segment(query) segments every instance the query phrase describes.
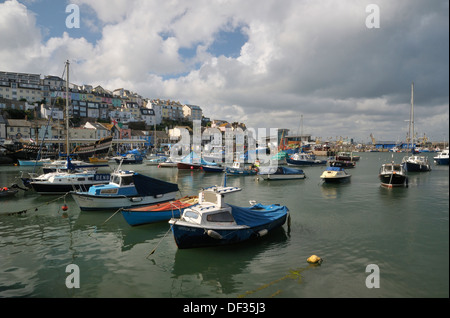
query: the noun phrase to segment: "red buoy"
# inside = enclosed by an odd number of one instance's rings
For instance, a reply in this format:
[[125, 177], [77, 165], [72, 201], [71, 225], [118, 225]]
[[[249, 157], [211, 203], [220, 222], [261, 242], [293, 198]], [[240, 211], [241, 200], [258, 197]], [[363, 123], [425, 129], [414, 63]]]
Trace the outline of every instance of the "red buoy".
[[67, 211], [68, 210], [68, 206], [65, 204], [61, 207], [63, 211]]

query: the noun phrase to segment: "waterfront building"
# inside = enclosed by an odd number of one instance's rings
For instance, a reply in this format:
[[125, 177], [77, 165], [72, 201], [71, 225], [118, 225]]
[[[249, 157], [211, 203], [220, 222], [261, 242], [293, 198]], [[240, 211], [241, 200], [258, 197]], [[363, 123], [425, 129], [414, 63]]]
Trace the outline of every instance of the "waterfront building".
[[22, 139], [23, 140], [29, 141], [31, 138], [31, 124], [28, 120], [22, 119], [7, 119], [6, 122], [6, 138], [9, 139], [13, 140], [18, 141]]
[[93, 122], [86, 122], [86, 123], [84, 126], [85, 129], [94, 129], [95, 131], [95, 137], [94, 137], [96, 140], [110, 136], [111, 133], [110, 130], [101, 123]]
[[203, 117], [202, 110], [199, 106], [194, 105], [190, 105], [186, 104], [187, 105], [183, 105], [182, 108], [184, 118], [190, 121], [198, 120], [202, 120], [202, 115]]

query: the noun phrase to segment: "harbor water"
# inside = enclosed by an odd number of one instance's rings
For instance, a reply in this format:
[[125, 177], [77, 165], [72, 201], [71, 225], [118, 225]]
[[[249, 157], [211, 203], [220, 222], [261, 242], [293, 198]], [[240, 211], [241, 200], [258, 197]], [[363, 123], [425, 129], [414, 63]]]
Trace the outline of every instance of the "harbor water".
[[[408, 187], [390, 189], [379, 186], [378, 172], [381, 164], [391, 162], [391, 153], [358, 153], [361, 157], [355, 168], [346, 170], [352, 175], [350, 183], [334, 185], [324, 184], [319, 180], [325, 166], [303, 167], [307, 179], [284, 181], [264, 181], [252, 176], [239, 177], [228, 176], [226, 185], [241, 187], [243, 191], [227, 196], [227, 202], [248, 207], [250, 199], [265, 204], [279, 203], [290, 208], [291, 224], [256, 240], [237, 245], [211, 248], [178, 250], [167, 222], [130, 227], [120, 213], [113, 215], [115, 211], [81, 212], [71, 197], [44, 196], [28, 191], [21, 191], [14, 197], [0, 199], [0, 213], [25, 211], [20, 214], [0, 216], [0, 297], [91, 298], [100, 297], [145, 298], [298, 298], [388, 298], [449, 297], [449, 166], [432, 165], [432, 172], [410, 173]], [[224, 175], [197, 171], [186, 171], [144, 165], [127, 165], [130, 170], [179, 184], [180, 196], [199, 194], [200, 188], [222, 184]], [[0, 185], [5, 186], [20, 182], [16, 179], [22, 171], [31, 171], [32, 167], [1, 166]], [[71, 273], [67, 268], [72, 263], [79, 268], [80, 288], [68, 288], [65, 281]], [[307, 263], [306, 259], [313, 254], [323, 258], [323, 263], [317, 266]], [[404, 154], [394, 153], [395, 162], [400, 162]], [[61, 210], [65, 200], [68, 211]], [[429, 152], [430, 163], [435, 154]], [[111, 171], [117, 165], [111, 164]]]

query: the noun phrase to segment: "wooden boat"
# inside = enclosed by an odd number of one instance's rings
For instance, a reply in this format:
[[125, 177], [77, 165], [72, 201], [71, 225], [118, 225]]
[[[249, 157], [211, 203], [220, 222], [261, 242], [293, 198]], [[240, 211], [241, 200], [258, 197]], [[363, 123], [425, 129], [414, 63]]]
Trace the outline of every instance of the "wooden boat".
[[130, 208], [122, 210], [122, 214], [125, 219], [127, 223], [133, 226], [170, 220], [172, 218], [179, 218], [184, 209], [191, 207], [198, 203], [198, 196], [186, 196], [177, 200], [159, 203], [145, 206]]
[[265, 180], [282, 180], [299, 179], [303, 179], [306, 177], [303, 171], [304, 170], [299, 169], [291, 168], [280, 166], [270, 166], [268, 167], [260, 167], [258, 174], [258, 176], [259, 176]]
[[326, 165], [328, 160], [324, 160], [316, 159], [315, 155], [304, 153], [296, 153], [291, 156], [286, 158], [286, 161], [288, 165], [295, 166], [309, 166], [322, 165]]
[[289, 213], [288, 207], [275, 204], [269, 205], [253, 204], [249, 207], [240, 207], [224, 203], [224, 196], [241, 190], [240, 188], [234, 187], [214, 187], [204, 189], [199, 193], [199, 203], [189, 208], [185, 209], [180, 218], [172, 218], [169, 222], [177, 245], [180, 249], [233, 244], [261, 237], [275, 229], [281, 227], [287, 220]]
[[346, 172], [343, 168], [339, 167], [327, 167], [327, 168], [322, 174], [320, 177], [324, 182], [329, 183], [336, 183], [345, 182], [350, 180], [351, 175]]
[[176, 195], [179, 190], [178, 185], [161, 180], [153, 178], [131, 171], [121, 171], [119, 166], [117, 170], [111, 174], [111, 180], [108, 184], [98, 185], [90, 187], [88, 191], [71, 191], [71, 195], [81, 210], [104, 210], [124, 208], [154, 204], [160, 202], [174, 200]]
[[393, 162], [391, 163], [383, 164], [380, 169], [379, 174], [379, 178], [381, 182], [381, 185], [389, 188], [403, 186], [407, 185], [408, 181], [407, 173], [401, 164], [396, 164]]

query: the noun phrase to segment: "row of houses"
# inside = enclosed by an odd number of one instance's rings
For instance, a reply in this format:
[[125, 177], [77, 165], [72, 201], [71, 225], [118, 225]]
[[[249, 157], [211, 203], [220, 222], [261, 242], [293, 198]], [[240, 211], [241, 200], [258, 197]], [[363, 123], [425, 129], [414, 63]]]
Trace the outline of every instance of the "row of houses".
[[160, 125], [163, 120], [184, 121], [203, 120], [203, 112], [200, 106], [188, 104], [183, 104], [178, 101], [145, 98], [135, 92], [122, 88], [111, 91], [100, 86], [69, 84], [69, 90], [67, 94], [65, 80], [59, 77], [50, 75], [42, 78], [40, 74], [18, 73], [0, 71], [0, 109], [10, 108], [35, 111], [38, 117], [47, 119], [50, 115], [54, 120], [64, 118], [64, 99], [69, 98], [69, 116], [83, 118], [99, 118], [103, 120], [109, 119], [124, 123], [143, 121], [148, 125]]

